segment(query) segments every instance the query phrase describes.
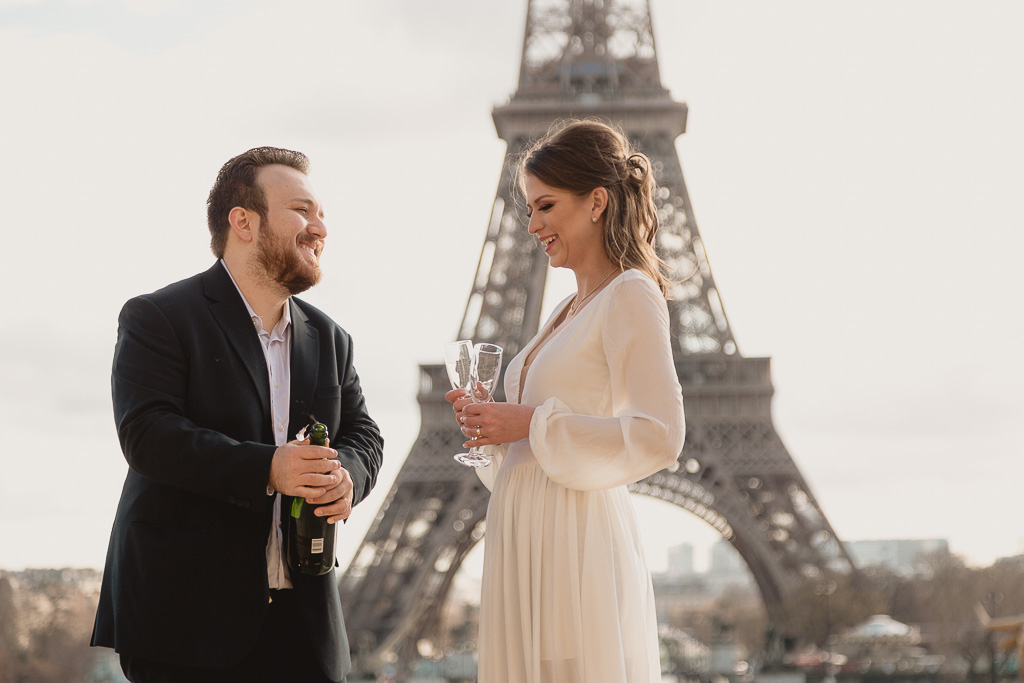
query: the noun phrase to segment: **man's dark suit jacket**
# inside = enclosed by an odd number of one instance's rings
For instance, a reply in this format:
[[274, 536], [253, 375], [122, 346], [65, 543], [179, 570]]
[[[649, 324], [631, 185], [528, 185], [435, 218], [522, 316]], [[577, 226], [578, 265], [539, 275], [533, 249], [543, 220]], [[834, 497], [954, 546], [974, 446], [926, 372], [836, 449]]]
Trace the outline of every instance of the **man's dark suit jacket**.
[[[132, 657], [199, 667], [222, 667], [238, 663], [254, 645], [267, 611], [269, 595], [265, 550], [271, 526], [274, 498], [266, 493], [275, 440], [270, 409], [269, 376], [263, 349], [244, 302], [220, 261], [207, 271], [126, 303], [121, 312], [112, 370], [113, 407], [119, 439], [129, 467], [112, 529], [92, 643]], [[319, 310], [293, 297], [290, 301], [292, 320], [289, 440], [306, 424], [311, 413], [328, 427], [332, 445], [354, 482], [354, 505], [370, 492], [382, 461], [382, 442], [377, 425], [368, 415], [352, 359], [351, 337]], [[296, 597], [324, 671], [332, 680], [341, 681], [351, 666], [335, 571], [319, 577], [292, 575]]]

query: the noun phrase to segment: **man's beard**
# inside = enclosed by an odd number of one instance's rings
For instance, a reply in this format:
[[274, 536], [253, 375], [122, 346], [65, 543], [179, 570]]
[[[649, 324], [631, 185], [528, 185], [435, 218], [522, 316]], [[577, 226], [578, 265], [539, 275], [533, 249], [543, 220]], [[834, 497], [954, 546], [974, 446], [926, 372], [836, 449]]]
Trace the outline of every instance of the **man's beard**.
[[[303, 257], [296, 242], [287, 243], [285, 239], [276, 239], [276, 234], [268, 222], [264, 222], [265, 229], [260, 231], [256, 246], [256, 262], [266, 277], [293, 295], [306, 291], [321, 280], [322, 274], [318, 264], [310, 265]], [[307, 240], [317, 250], [315, 240]]]

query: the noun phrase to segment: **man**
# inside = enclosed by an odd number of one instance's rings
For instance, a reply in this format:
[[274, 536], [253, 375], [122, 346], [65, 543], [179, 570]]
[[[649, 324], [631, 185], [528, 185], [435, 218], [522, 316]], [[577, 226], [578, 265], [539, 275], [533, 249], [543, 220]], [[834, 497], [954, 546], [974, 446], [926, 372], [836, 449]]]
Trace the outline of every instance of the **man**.
[[[174, 681], [343, 681], [351, 667], [335, 572], [315, 577], [289, 572], [282, 553], [281, 508], [289, 509], [292, 496], [305, 498], [333, 523], [345, 519], [372, 488], [382, 460], [382, 438], [367, 412], [353, 362], [351, 337], [321, 311], [293, 297], [320, 281], [319, 257], [327, 234], [323, 210], [307, 179], [308, 161], [300, 152], [258, 147], [230, 160], [220, 171], [208, 198], [208, 221], [217, 262], [206, 272], [127, 302], [120, 315], [112, 372], [113, 405], [118, 434], [129, 468], [113, 526], [92, 643], [118, 650], [126, 676], [135, 683]], [[293, 439], [312, 417], [329, 427], [330, 449]]]

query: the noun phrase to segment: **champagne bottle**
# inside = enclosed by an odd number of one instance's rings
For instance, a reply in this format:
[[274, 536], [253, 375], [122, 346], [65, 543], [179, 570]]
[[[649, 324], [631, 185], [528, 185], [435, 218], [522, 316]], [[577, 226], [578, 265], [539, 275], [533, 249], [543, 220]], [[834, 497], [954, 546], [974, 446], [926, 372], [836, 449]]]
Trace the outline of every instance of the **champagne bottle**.
[[[288, 564], [291, 571], [314, 576], [326, 574], [333, 568], [335, 561], [335, 549], [336, 525], [327, 523], [327, 516], [319, 517], [314, 514], [316, 507], [300, 497], [294, 497], [292, 501], [287, 519], [285, 532]], [[315, 421], [308, 429], [307, 434], [311, 445], [327, 446], [328, 431], [325, 425]]]

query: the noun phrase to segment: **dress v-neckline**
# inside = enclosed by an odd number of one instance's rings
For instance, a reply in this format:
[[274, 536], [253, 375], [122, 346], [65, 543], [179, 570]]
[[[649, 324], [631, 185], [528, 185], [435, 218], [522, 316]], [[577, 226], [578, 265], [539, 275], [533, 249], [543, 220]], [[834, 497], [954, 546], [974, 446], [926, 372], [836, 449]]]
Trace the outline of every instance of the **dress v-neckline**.
[[[535, 341], [525, 348], [523, 367], [520, 374], [516, 399], [516, 404], [520, 405], [528, 371], [545, 346], [549, 343], [573, 321], [565, 321], [561, 330], [556, 329], [558, 321], [567, 310], [570, 299], [568, 299], [561, 309], [543, 329], [543, 337], [539, 334], [535, 337]], [[532, 360], [530, 360], [530, 354], [536, 352]]]
[[[573, 297], [568, 297], [558, 312], [542, 330], [545, 334], [535, 336], [534, 341], [524, 349], [524, 364], [520, 374], [516, 399], [516, 404], [521, 405], [522, 396], [524, 392], [526, 376], [530, 367], [534, 364], [538, 355], [561, 333], [580, 317], [575, 314], [572, 320], [564, 320], [561, 329], [555, 329], [558, 325], [558, 321], [568, 309]], [[578, 309], [578, 313], [584, 309], [591, 307], [600, 297], [609, 288], [624, 274], [631, 269], [622, 271], [608, 282], [606, 286], [596, 293], [593, 299], [586, 305]], [[528, 364], [529, 355], [536, 348], [536, 356]]]

